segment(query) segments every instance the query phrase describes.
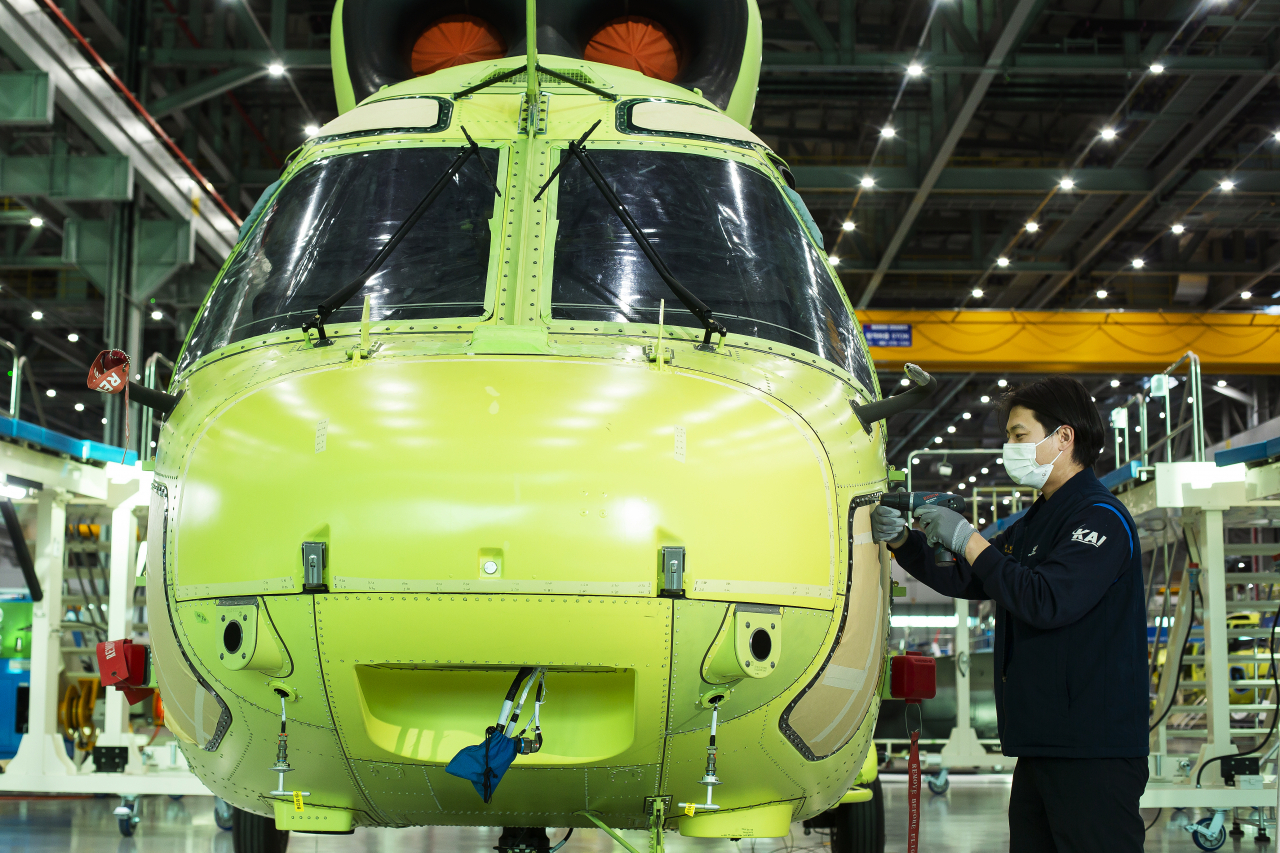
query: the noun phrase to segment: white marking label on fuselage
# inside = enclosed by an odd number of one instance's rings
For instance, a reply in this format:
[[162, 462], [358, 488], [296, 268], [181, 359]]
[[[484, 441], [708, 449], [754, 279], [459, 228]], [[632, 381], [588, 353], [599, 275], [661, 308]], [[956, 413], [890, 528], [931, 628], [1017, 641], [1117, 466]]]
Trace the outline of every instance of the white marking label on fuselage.
[[325, 452], [327, 446], [327, 432], [329, 420], [325, 419], [317, 423], [315, 434], [315, 453]]
[[684, 463], [686, 458], [686, 431], [684, 427], [678, 426], [674, 428], [674, 457], [676, 461]]

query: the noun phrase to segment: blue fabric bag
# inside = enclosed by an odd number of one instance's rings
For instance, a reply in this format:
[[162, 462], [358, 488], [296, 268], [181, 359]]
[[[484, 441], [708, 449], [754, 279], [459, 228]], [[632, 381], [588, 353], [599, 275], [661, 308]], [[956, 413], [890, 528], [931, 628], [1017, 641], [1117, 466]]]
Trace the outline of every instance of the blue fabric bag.
[[[537, 725], [538, 709], [543, 697], [544, 668], [521, 667], [506, 694], [496, 726], [487, 727], [484, 742], [463, 749], [453, 757], [446, 767], [446, 773], [471, 782], [485, 803], [489, 803], [498, 784], [518, 754], [535, 751], [541, 746], [541, 733]], [[527, 745], [519, 738], [524, 732], [514, 733], [526, 698], [536, 683], [534, 720], [537, 731], [536, 746]], [[522, 682], [525, 686], [517, 704], [516, 696]]]

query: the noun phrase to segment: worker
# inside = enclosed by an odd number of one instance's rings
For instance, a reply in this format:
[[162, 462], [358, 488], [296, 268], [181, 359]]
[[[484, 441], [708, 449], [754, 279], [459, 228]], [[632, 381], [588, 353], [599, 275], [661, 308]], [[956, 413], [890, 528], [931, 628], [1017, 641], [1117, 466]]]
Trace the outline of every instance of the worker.
[[[1025, 514], [988, 542], [958, 512], [939, 506], [920, 506], [913, 514], [922, 530], [911, 530], [901, 511], [879, 505], [872, 516], [874, 539], [886, 542], [901, 567], [942, 595], [995, 602], [995, 695], [1002, 754], [1017, 757], [1009, 804], [1010, 853], [1141, 852], [1145, 831], [1138, 804], [1148, 777], [1148, 708], [1147, 637], [1140, 549], [1135, 524], [1127, 509], [1099, 481], [1092, 469], [1104, 444], [1104, 426], [1087, 388], [1071, 377], [1053, 376], [1018, 387], [1005, 396], [998, 411], [1006, 433], [1002, 462], [1013, 483], [1042, 492]], [[935, 564], [932, 546], [940, 544], [958, 556], [945, 568]]]

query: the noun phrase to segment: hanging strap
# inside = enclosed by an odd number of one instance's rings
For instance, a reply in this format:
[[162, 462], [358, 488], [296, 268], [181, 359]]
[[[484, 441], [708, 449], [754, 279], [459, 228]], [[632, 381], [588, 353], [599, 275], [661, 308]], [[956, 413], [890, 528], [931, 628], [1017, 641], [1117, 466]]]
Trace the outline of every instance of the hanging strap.
[[[921, 770], [918, 743], [920, 732], [919, 726], [913, 729], [907, 723], [910, 737], [910, 748], [908, 766], [908, 836], [907, 853], [918, 853], [920, 821], [921, 795]], [[908, 700], [907, 709], [914, 705], [917, 709], [919, 718], [921, 707], [919, 702]]]

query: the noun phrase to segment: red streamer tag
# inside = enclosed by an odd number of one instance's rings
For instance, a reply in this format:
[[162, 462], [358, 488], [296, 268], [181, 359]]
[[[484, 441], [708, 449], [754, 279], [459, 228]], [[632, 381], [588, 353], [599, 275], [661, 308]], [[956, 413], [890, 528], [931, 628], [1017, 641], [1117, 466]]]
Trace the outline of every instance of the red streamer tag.
[[118, 350], [101, 351], [90, 368], [86, 384], [90, 389], [112, 394], [118, 394], [127, 389], [130, 360], [125, 352]]
[[912, 731], [908, 768], [908, 793], [909, 805], [907, 853], [918, 853], [920, 818], [921, 788], [921, 771], [918, 745], [919, 731]]

